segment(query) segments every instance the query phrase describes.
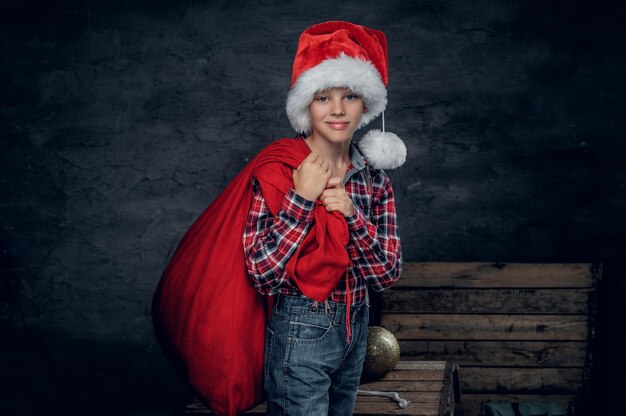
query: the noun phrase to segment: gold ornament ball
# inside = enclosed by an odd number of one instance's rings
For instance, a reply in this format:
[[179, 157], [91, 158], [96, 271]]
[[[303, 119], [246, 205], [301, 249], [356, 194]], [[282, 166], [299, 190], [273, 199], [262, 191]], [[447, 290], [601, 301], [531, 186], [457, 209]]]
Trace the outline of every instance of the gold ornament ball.
[[382, 377], [390, 371], [394, 369], [400, 358], [400, 350], [399, 343], [391, 331], [379, 326], [370, 326], [369, 331], [366, 355], [363, 368], [364, 375], [371, 378], [378, 378]]

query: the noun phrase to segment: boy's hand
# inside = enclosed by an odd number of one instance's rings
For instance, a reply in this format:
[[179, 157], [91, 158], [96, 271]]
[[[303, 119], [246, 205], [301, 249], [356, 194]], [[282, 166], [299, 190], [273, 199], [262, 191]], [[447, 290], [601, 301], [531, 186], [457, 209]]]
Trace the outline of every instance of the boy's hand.
[[323, 192], [329, 179], [332, 175], [329, 163], [316, 153], [311, 152], [303, 161], [297, 169], [293, 170], [293, 176], [294, 186], [296, 193], [308, 200], [315, 201]]
[[327, 211], [338, 211], [347, 217], [353, 215], [355, 211], [355, 208], [352, 200], [345, 190], [341, 177], [331, 177], [328, 182], [328, 187], [330, 188], [324, 190], [321, 196], [321, 199]]

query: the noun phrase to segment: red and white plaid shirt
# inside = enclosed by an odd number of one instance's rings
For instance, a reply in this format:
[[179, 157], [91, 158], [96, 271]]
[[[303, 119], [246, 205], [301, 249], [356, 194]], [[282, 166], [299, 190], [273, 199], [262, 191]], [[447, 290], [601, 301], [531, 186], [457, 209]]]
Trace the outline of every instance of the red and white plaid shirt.
[[[355, 146], [351, 144], [350, 151], [351, 163], [344, 178], [344, 185], [355, 206], [355, 214], [346, 218], [350, 234], [347, 250], [351, 261], [348, 278], [354, 304], [359, 304], [365, 299], [368, 285], [375, 291], [380, 291], [394, 284], [400, 275], [402, 267], [401, 247], [396, 220], [395, 202], [391, 183], [384, 171], [371, 168]], [[253, 200], [243, 237], [247, 268], [255, 288], [262, 294], [284, 294], [302, 296], [297, 287], [286, 277], [285, 266], [310, 229], [315, 203], [296, 194], [293, 188], [286, 194], [278, 215], [273, 217], [266, 204], [257, 181], [253, 180]], [[346, 304], [347, 294], [343, 278], [332, 293], [329, 300]]]

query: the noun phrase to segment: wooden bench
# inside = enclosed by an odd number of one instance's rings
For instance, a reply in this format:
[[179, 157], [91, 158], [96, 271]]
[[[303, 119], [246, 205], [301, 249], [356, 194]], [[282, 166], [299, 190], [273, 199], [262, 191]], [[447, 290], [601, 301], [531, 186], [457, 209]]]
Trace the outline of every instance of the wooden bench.
[[[452, 362], [438, 361], [400, 361], [394, 370], [381, 379], [362, 383], [359, 389], [372, 391], [397, 392], [401, 398], [410, 402], [406, 408], [401, 408], [392, 398], [358, 395], [354, 414], [365, 416], [399, 415], [412, 416], [453, 416], [455, 411], [455, 405], [458, 400], [458, 369]], [[202, 404], [197, 400], [187, 406], [183, 414], [190, 415], [199, 415], [212, 413]], [[266, 407], [265, 402], [245, 414], [249, 415], [265, 415]]]
[[392, 288], [373, 301], [381, 304], [375, 319], [399, 338], [403, 360], [440, 360], [458, 362], [462, 395], [459, 408], [464, 416], [480, 415], [482, 403], [489, 401], [512, 401], [546, 400], [558, 402], [573, 407], [587, 393], [592, 358], [591, 354], [594, 331], [596, 289], [601, 277], [601, 264], [406, 263], [401, 280]]

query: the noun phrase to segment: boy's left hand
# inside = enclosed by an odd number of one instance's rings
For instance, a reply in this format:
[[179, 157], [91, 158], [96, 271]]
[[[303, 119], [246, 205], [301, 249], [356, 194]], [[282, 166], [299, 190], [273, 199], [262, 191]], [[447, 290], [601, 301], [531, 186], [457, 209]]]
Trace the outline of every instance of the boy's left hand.
[[338, 211], [347, 217], [353, 215], [355, 212], [355, 208], [352, 200], [347, 193], [343, 184], [341, 177], [333, 177], [328, 180], [327, 188], [323, 192], [320, 198], [327, 211]]

